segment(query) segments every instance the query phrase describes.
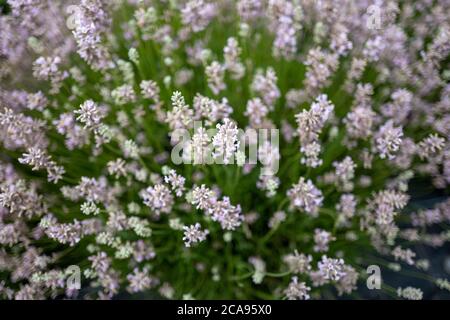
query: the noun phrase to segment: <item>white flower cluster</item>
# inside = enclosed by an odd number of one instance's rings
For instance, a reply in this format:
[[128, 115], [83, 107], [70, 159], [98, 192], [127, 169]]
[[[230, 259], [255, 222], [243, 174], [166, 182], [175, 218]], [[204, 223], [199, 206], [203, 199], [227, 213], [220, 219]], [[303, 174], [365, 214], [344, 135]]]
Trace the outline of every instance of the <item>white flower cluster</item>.
[[[55, 1], [29, 0], [0, 1], [0, 299], [111, 299], [124, 294], [150, 294], [171, 299], [300, 299], [365, 296], [360, 287], [367, 275], [362, 266], [372, 265], [375, 260], [400, 276], [409, 273], [430, 282], [426, 287], [409, 277], [410, 285], [398, 288], [397, 297], [414, 300], [427, 298], [434, 289], [450, 290], [447, 278], [434, 279], [435, 263], [430, 248], [447, 248], [449, 240], [450, 204], [448, 193], [450, 182], [450, 52], [449, 1], [374, 1], [380, 21], [371, 21], [367, 0], [337, 1], [244, 0], [122, 1], [92, 0]], [[68, 264], [79, 267], [82, 288], [67, 288]], [[384, 277], [380, 297], [394, 292]]]

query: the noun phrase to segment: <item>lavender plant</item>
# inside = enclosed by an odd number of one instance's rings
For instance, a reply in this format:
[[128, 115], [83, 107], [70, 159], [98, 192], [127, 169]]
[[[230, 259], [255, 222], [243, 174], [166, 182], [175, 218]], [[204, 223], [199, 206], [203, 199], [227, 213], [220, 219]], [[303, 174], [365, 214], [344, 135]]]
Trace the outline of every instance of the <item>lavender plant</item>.
[[[164, 298], [301, 299], [351, 296], [368, 283], [366, 268], [374, 265], [397, 272], [398, 277], [414, 275], [408, 287], [393, 288], [383, 280], [380, 289], [395, 298], [422, 299], [423, 293], [413, 280], [423, 278], [442, 290], [449, 290], [448, 279], [432, 277], [427, 271], [432, 263], [417, 252], [417, 246], [443, 247], [449, 242], [450, 199], [421, 210], [411, 205], [411, 179], [427, 181], [447, 196], [450, 182], [450, 55], [450, 1], [332, 0], [241, 0], [233, 1], [185, 0], [83, 0], [79, 1], [1, 0], [0, 43], [0, 297], [10, 299], [81, 298], [111, 299], [124, 292], [157, 292]], [[74, 265], [80, 270], [79, 285], [70, 285]], [[279, 132], [275, 139], [246, 133]]]

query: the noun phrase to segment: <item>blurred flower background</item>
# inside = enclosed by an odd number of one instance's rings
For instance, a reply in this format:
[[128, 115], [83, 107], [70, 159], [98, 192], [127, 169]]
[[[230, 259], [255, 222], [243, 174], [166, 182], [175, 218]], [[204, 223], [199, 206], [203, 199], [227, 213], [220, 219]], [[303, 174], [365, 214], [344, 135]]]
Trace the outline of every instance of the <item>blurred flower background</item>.
[[450, 0], [391, 1], [387, 0], [103, 0], [60, 1], [42, 0], [0, 0], [0, 297], [4, 299], [126, 299], [130, 298], [201, 299], [448, 299], [450, 287], [450, 197]]

